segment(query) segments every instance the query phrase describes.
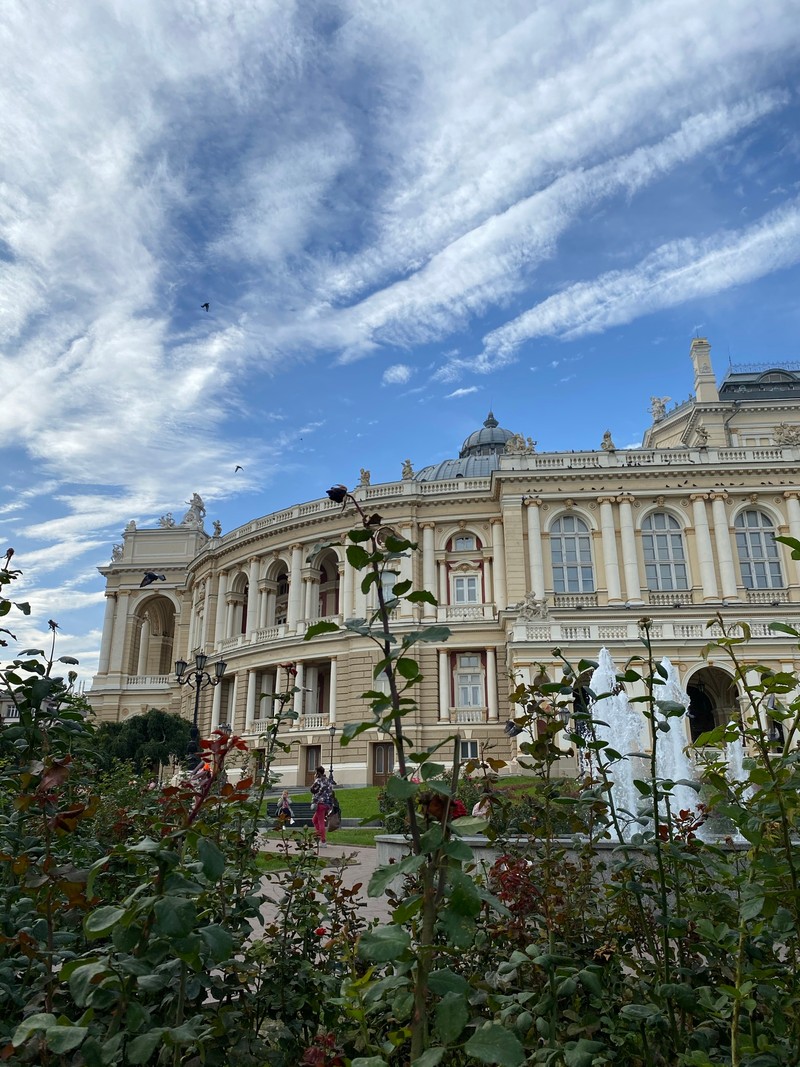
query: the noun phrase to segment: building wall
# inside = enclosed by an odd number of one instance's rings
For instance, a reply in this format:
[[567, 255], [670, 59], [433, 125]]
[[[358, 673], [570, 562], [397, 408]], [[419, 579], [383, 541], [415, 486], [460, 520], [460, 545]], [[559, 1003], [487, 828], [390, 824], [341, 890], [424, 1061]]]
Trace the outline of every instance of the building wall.
[[[746, 618], [753, 632], [753, 656], [776, 669], [800, 667], [791, 640], [769, 632], [770, 620], [796, 622], [800, 607], [800, 566], [783, 544], [776, 547], [781, 578], [771, 577], [764, 588], [751, 588], [738, 556], [736, 517], [756, 511], [773, 525], [761, 533], [800, 536], [800, 448], [784, 425], [800, 426], [800, 406], [794, 400], [752, 400], [737, 406], [719, 401], [706, 348], [692, 344], [697, 397], [669, 412], [658, 409], [642, 449], [559, 453], [505, 453], [492, 476], [423, 483], [408, 478], [353, 490], [368, 511], [378, 511], [385, 526], [418, 540], [419, 551], [402, 564], [403, 574], [439, 596], [439, 606], [404, 606], [394, 621], [399, 633], [438, 621], [453, 630], [447, 644], [417, 646], [424, 679], [416, 692], [418, 710], [405, 721], [413, 741], [423, 746], [457, 732], [498, 758], [514, 758], [517, 746], [504, 734], [512, 676], [534, 677], [540, 664], [559, 677], [551, 649], [560, 645], [575, 663], [607, 646], [619, 666], [641, 648], [638, 618], [648, 615], [658, 653], [674, 661], [684, 685], [701, 684], [708, 620], [718, 613], [726, 624]], [[298, 720], [284, 736], [297, 743], [290, 755], [277, 761], [287, 785], [303, 781], [305, 748], [318, 744], [327, 766], [330, 727], [370, 717], [361, 693], [375, 686], [371, 673], [378, 653], [360, 636], [343, 632], [303, 642], [304, 629], [318, 616], [320, 555], [310, 559], [314, 545], [328, 542], [328, 572], [339, 571], [337, 620], [366, 614], [367, 601], [345, 557], [346, 533], [355, 517], [323, 497], [255, 520], [223, 536], [208, 537], [202, 529], [126, 530], [122, 553], [105, 569], [108, 602], [99, 670], [89, 698], [102, 718], [121, 719], [153, 707], [193, 713], [194, 694], [176, 683], [172, 661], [203, 651], [226, 662], [225, 688], [202, 691], [199, 720], [204, 734], [227, 721], [257, 749], [268, 719], [265, 679], [286, 662], [298, 663], [297, 685], [312, 684], [295, 699]], [[680, 536], [687, 580], [685, 589], [649, 589], [643, 525], [654, 516], [669, 516]], [[591, 589], [560, 588], [552, 554], [557, 524], [579, 530], [591, 552]], [[378, 735], [373, 730], [334, 752], [335, 777], [346, 785], [371, 781]], [[467, 709], [454, 706], [451, 669], [460, 655], [477, 657], [481, 700]], [[782, 444], [729, 446], [732, 422], [741, 441], [760, 435], [771, 418], [780, 419]], [[290, 573], [286, 623], [274, 621], [281, 569]], [[139, 589], [142, 572], [153, 567], [167, 578]], [[320, 709], [318, 678], [325, 680]]]

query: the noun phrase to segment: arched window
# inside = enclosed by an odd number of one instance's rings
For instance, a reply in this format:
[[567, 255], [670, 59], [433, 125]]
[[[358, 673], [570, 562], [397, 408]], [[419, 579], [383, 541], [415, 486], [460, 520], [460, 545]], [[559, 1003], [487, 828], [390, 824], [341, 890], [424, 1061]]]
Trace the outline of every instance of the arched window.
[[289, 584], [289, 578], [287, 573], [283, 572], [278, 576], [276, 586], [275, 617], [275, 625], [281, 625], [287, 623]]
[[775, 541], [773, 524], [767, 515], [758, 510], [748, 510], [737, 515], [734, 523], [737, 548], [743, 583], [746, 589], [770, 589], [783, 588], [784, 584], [781, 570], [778, 547]]
[[647, 516], [642, 524], [642, 542], [646, 576], [648, 589], [652, 591], [688, 590], [687, 571], [680, 525], [675, 518], [665, 512], [657, 512]]
[[578, 516], [565, 515], [554, 522], [550, 532], [550, 538], [554, 588], [555, 593], [591, 593], [595, 591], [591, 551], [591, 540], [588, 527]]

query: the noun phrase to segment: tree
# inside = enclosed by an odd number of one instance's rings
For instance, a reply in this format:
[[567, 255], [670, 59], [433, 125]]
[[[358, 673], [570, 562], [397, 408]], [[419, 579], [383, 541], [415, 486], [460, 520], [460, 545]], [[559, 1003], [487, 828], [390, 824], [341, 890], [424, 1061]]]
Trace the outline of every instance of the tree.
[[190, 733], [190, 723], [179, 715], [152, 708], [146, 714], [134, 716], [122, 723], [101, 723], [97, 732], [98, 750], [108, 759], [117, 761], [128, 760], [140, 771], [148, 770], [155, 773], [160, 765], [170, 762], [171, 757], [182, 758], [187, 750]]

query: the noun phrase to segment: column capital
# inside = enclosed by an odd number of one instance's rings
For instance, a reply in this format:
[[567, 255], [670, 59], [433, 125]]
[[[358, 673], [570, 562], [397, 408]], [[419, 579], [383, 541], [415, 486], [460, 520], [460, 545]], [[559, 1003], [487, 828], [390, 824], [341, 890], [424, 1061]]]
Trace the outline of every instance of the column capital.
[[786, 499], [796, 499], [800, 498], [800, 491], [796, 490], [785, 490], [782, 495]]
[[421, 522], [419, 525], [421, 529], [425, 530], [426, 529], [431, 529], [431, 530], [435, 528], [435, 523], [431, 522]]
[[709, 493], [694, 493], [690, 494], [689, 498], [692, 502], [697, 501], [706, 501], [709, 497]]
[[724, 490], [712, 490], [707, 494], [709, 499], [713, 501], [717, 500], [721, 500], [726, 503], [730, 498], [728, 493]]
[[253, 555], [248, 557], [248, 563], [252, 564], [258, 562], [260, 558], [258, 555]]
[[610, 505], [617, 502], [618, 497], [611, 495], [613, 496], [601, 496], [596, 498], [596, 502], [601, 505], [606, 504]]
[[615, 498], [618, 503], [627, 503], [631, 504], [635, 502], [635, 498], [632, 494], [626, 493], [622, 493]]
[[303, 546], [301, 543], [295, 543], [291, 545], [291, 549], [293, 552], [302, 550]]
[[528, 507], [534, 507], [538, 508], [542, 506], [543, 502], [541, 498], [537, 497], [529, 496], [525, 496], [522, 500], [523, 506]]
[[503, 525], [503, 519], [500, 517], [495, 517], [490, 520], [490, 525]]

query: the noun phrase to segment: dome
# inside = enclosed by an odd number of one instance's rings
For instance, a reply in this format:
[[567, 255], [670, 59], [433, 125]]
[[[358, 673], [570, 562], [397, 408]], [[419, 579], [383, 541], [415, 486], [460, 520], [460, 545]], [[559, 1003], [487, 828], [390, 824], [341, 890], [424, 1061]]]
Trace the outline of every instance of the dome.
[[489, 477], [499, 466], [499, 458], [504, 452], [507, 441], [515, 436], [513, 432], [500, 427], [491, 410], [482, 427], [469, 435], [463, 443], [458, 459], [448, 459], [421, 469], [414, 474], [414, 481], [443, 481], [461, 477], [466, 478]]
[[467, 437], [462, 446], [460, 458], [475, 456], [498, 455], [503, 454], [507, 441], [514, 436], [513, 432], [500, 427], [491, 410], [481, 429], [475, 431]]

